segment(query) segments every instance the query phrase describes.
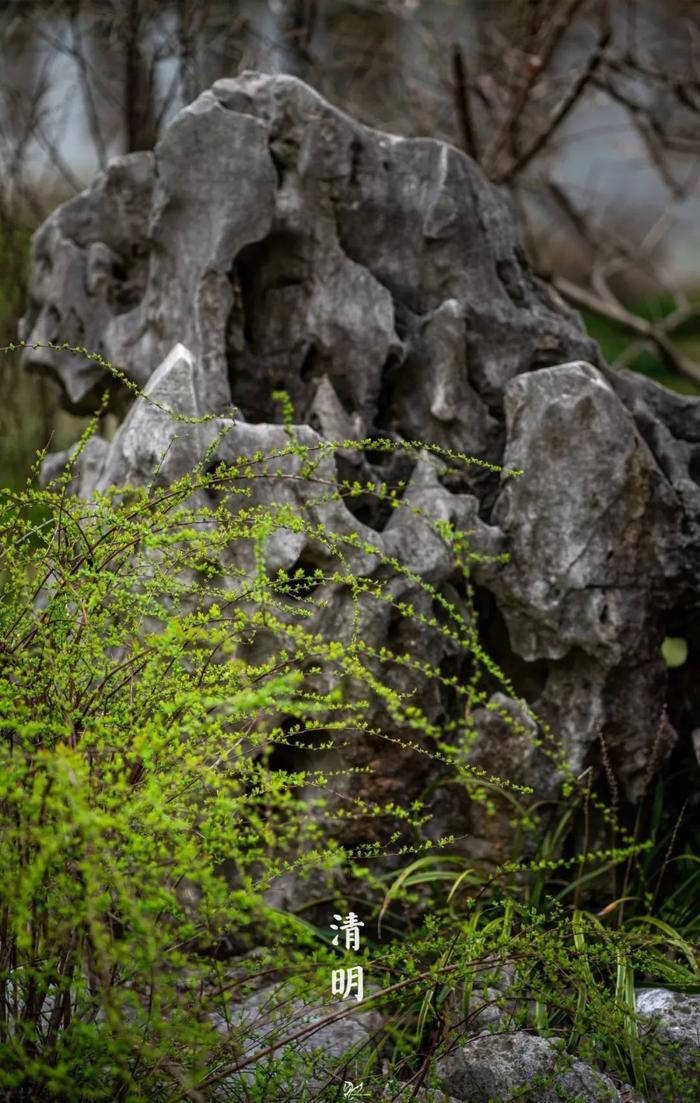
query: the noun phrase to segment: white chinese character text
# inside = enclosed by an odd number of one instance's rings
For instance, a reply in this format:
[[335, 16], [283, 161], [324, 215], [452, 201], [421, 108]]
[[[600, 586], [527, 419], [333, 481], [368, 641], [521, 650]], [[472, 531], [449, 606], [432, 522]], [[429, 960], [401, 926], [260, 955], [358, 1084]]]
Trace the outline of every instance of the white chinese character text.
[[350, 968], [333, 970], [331, 975], [332, 995], [340, 995], [342, 1001], [347, 999], [355, 988], [355, 997], [358, 1002], [361, 1002], [363, 998], [363, 967], [352, 967]]
[[359, 948], [359, 941], [360, 935], [359, 928], [364, 926], [363, 922], [358, 920], [358, 918], [354, 912], [350, 912], [344, 921], [341, 915], [334, 914], [333, 918], [341, 925], [339, 927], [336, 923], [330, 924], [330, 928], [338, 932], [334, 937], [331, 944], [338, 946], [339, 942], [340, 932], [345, 933], [345, 949], [357, 951]]

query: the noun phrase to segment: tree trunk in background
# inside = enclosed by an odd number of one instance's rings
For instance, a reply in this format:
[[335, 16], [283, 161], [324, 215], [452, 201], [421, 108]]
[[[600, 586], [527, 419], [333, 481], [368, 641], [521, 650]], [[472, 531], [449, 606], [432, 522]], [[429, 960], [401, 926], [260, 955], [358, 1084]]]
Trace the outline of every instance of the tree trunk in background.
[[193, 0], [177, 0], [176, 5], [179, 60], [179, 70], [180, 92], [183, 104], [187, 104], [193, 101], [200, 91], [200, 84], [196, 50], [196, 38], [195, 17], [196, 7]]
[[153, 58], [149, 65], [142, 46], [142, 36], [145, 30], [145, 4], [140, 0], [126, 0], [123, 31], [125, 69], [124, 74], [124, 119], [126, 152], [152, 149], [156, 139], [155, 112], [153, 103], [154, 65]]
[[310, 47], [319, 14], [317, 0], [286, 0], [280, 19], [280, 28], [284, 36], [284, 47], [288, 71], [301, 78], [308, 79], [311, 64]]

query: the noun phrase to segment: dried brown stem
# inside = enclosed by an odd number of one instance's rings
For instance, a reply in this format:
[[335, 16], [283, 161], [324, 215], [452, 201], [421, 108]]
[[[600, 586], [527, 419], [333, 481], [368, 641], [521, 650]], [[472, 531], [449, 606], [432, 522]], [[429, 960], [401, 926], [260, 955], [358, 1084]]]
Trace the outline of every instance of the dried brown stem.
[[652, 343], [671, 370], [675, 371], [700, 384], [700, 364], [683, 355], [675, 346], [669, 336], [664, 321], [656, 323], [640, 317], [626, 308], [614, 297], [604, 297], [595, 291], [582, 287], [566, 277], [554, 275], [551, 281], [556, 290], [565, 298], [576, 306], [589, 310], [619, 325], [628, 331]]
[[545, 147], [578, 102], [587, 86], [604, 60], [605, 52], [610, 40], [611, 32], [609, 26], [603, 28], [597, 44], [585, 67], [559, 104], [551, 113], [545, 124], [528, 146], [503, 172], [494, 174], [491, 178], [497, 183], [505, 183], [524, 170], [527, 166]]
[[585, 0], [568, 0], [568, 3], [560, 3], [545, 26], [544, 40], [537, 56], [537, 61], [529, 64], [519, 90], [513, 98], [507, 118], [485, 152], [483, 160], [489, 175], [496, 176], [497, 164], [506, 147], [516, 148], [523, 114], [531, 99], [533, 91], [540, 77], [548, 68], [556, 50]]

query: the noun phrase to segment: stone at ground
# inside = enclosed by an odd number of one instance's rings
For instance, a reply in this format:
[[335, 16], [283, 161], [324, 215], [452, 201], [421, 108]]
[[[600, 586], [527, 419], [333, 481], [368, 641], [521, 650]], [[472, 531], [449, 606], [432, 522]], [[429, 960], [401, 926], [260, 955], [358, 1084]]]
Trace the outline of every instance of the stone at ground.
[[700, 1098], [700, 995], [686, 994], [659, 988], [639, 990], [636, 995], [636, 1007], [640, 1020], [640, 1034], [648, 1068], [648, 1098], [651, 1103], [672, 1099], [684, 1103]]
[[480, 1034], [438, 1061], [437, 1075], [443, 1089], [458, 1099], [476, 1103], [507, 1103], [517, 1099], [518, 1103], [561, 1103], [562, 1098], [580, 1103], [620, 1103], [620, 1096], [612, 1081], [587, 1064], [569, 1057], [554, 1041], [520, 1031], [510, 1034]]
[[436, 1089], [430, 1088], [415, 1088], [408, 1086], [395, 1088], [391, 1087], [385, 1088], [382, 1098], [382, 1103], [458, 1103], [453, 1098]]
[[[235, 1098], [236, 1086], [240, 1085], [245, 1099], [245, 1085], [264, 1075], [266, 1069], [274, 1070], [275, 1086], [279, 1087], [280, 1069], [274, 1065], [280, 1058], [286, 1062], [289, 1091], [284, 1103], [296, 1099], [303, 1083], [307, 1089], [321, 1090], [329, 1079], [334, 1082], [341, 1076], [346, 1079], [356, 1079], [371, 1049], [373, 1036], [381, 1022], [376, 1012], [363, 1010], [351, 1000], [345, 1003], [304, 1000], [282, 982], [256, 991], [245, 999], [227, 1006], [226, 1011], [214, 1013], [210, 1019], [224, 1039], [234, 1035], [244, 1043], [236, 1046], [236, 1059], [240, 1062], [259, 1053], [264, 1054], [235, 1075], [225, 1078], [217, 1098]], [[276, 1049], [269, 1055], [263, 1053], [273, 1042], [304, 1032], [302, 1036]], [[339, 1010], [347, 1013], [337, 1018]]]
[[652, 1024], [657, 1034], [677, 1044], [682, 1052], [695, 1053], [700, 1049], [700, 995], [687, 994], [671, 991], [661, 988], [640, 989], [636, 995], [636, 1005], [637, 1013]]

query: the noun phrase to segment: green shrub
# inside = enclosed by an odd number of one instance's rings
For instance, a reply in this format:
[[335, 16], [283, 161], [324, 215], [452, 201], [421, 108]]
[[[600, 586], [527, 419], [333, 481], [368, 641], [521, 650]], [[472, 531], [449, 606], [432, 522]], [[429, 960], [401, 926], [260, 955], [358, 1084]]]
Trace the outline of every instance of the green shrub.
[[[330, 566], [318, 575], [352, 588], [355, 603], [392, 601], [389, 570], [402, 571], [399, 562], [384, 561], [384, 580], [358, 577], [348, 570], [348, 552], [361, 544], [357, 535], [325, 532], [287, 503], [260, 504], [248, 498], [254, 480], [271, 479], [289, 457], [312, 486], [321, 457], [290, 439], [289, 448], [207, 471], [208, 456], [193, 473], [170, 486], [127, 487], [86, 502], [67, 493], [70, 471], [48, 489], [4, 490], [1, 500], [0, 761], [0, 1086], [31, 1099], [154, 1099], [204, 1078], [222, 1045], [206, 1014], [219, 995], [216, 959], [231, 941], [238, 953], [268, 944], [287, 964], [310, 937], [306, 928], [264, 904], [263, 891], [282, 873], [334, 868], [348, 860], [413, 849], [422, 809], [349, 800], [350, 814], [393, 824], [385, 839], [347, 854], [328, 832], [323, 793], [339, 781], [332, 771], [271, 769], [270, 752], [285, 745], [322, 752], [347, 737], [383, 738], [367, 724], [368, 701], [379, 697], [388, 716], [423, 743], [431, 726], [418, 708], [379, 677], [393, 663], [414, 664], [410, 655], [373, 654], [356, 632], [350, 643], [327, 639], [307, 627], [320, 577], [267, 572], [265, 542], [278, 528], [304, 533], [323, 546]], [[439, 629], [477, 648], [454, 612], [451, 623]], [[318, 479], [317, 498], [357, 493]], [[463, 553], [464, 538], [443, 524], [435, 527]], [[256, 565], [253, 575], [235, 564], [236, 549]]]
[[[371, 842], [344, 847], [334, 834], [331, 795], [356, 767], [318, 764], [324, 751], [337, 753], [344, 740], [390, 741], [425, 755], [471, 799], [490, 802], [507, 792], [517, 841], [537, 823], [525, 789], [456, 765], [448, 750], [467, 733], [469, 710], [484, 700], [481, 673], [513, 690], [479, 645], [471, 596], [469, 535], [432, 521], [437, 534], [452, 547], [466, 612], [370, 544], [364, 549], [379, 566], [365, 574], [349, 566], [362, 538], [318, 527], [304, 504], [259, 500], [252, 492], [257, 480], [275, 480], [282, 469], [310, 489], [306, 504], [375, 493], [399, 510], [404, 488], [336, 483], [327, 474], [337, 448], [405, 448], [417, 457], [420, 446], [372, 442], [301, 445], [288, 424], [289, 447], [212, 468], [210, 451], [192, 473], [171, 485], [128, 486], [86, 502], [68, 493], [71, 470], [46, 489], [3, 490], [0, 499], [0, 1090], [11, 1100], [155, 1100], [227, 1098], [254, 1101], [288, 1099], [291, 1079], [302, 1078], [298, 1098], [337, 1099], [348, 1065], [337, 1061], [310, 1075], [293, 1018], [255, 1044], [230, 1012], [257, 982], [287, 978], [297, 995], [323, 997], [337, 953], [311, 910], [285, 913], [271, 905], [265, 891], [281, 877], [327, 874], [327, 888], [308, 890], [311, 903], [362, 910], [367, 936], [359, 957], [372, 981], [367, 1006], [380, 1001], [389, 1023], [367, 1052], [354, 1055], [352, 1069], [371, 1093], [395, 1074], [429, 1079], [430, 1061], [472, 1022], [490, 987], [507, 1014], [501, 1023], [563, 1037], [571, 1050], [644, 1087], [646, 1061], [634, 1011], [633, 980], [657, 977], [681, 987], [697, 983], [697, 964], [690, 940], [652, 913], [640, 863], [650, 847], [618, 826], [615, 810], [591, 792], [589, 779], [571, 778], [545, 729], [542, 743], [568, 778], [557, 820], [540, 842], [536, 858], [497, 866], [453, 854], [450, 837], [425, 843], [425, 807], [348, 798], [346, 817], [373, 826]], [[398, 616], [426, 624], [425, 615], [394, 597], [390, 583], [401, 573], [441, 607], [429, 625], [461, 649], [474, 673], [463, 684], [407, 654], [373, 651], [355, 630], [348, 641], [328, 639], [313, 625], [327, 582], [351, 591], [358, 625], [365, 603], [390, 603]], [[465, 703], [465, 719], [447, 733], [433, 727], [412, 698], [393, 688], [392, 669], [448, 685]], [[302, 534], [324, 550], [323, 569], [269, 572], [266, 543], [280, 529]], [[611, 835], [610, 847], [562, 856], [574, 817], [596, 806]], [[587, 885], [619, 871], [620, 896], [638, 896], [622, 922], [617, 899], [598, 916], [585, 909]], [[281, 767], [276, 751], [312, 752], [307, 769]], [[378, 702], [391, 725], [384, 731], [369, 720]], [[435, 462], [465, 462], [434, 449]], [[329, 1013], [335, 1019], [353, 1011], [344, 1005]]]

